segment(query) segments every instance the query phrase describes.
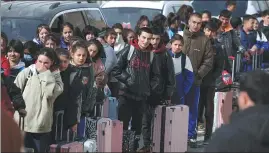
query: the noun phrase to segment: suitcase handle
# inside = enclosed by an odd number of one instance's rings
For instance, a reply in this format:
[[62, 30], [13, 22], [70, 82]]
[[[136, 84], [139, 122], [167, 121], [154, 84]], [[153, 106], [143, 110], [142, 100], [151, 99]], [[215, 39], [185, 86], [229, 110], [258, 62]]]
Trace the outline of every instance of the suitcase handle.
[[21, 116], [20, 114], [19, 119], [19, 126], [22, 131], [24, 131], [24, 118], [25, 120], [24, 116]]
[[[67, 142], [70, 142], [70, 129], [68, 129], [67, 132]], [[77, 131], [73, 132], [73, 137], [72, 141], [75, 141], [76, 135], [77, 137], [77, 132], [75, 132]]]
[[61, 119], [61, 129], [60, 140], [62, 140], [63, 134], [63, 124], [64, 110], [60, 111], [55, 112], [56, 120], [56, 124], [55, 122], [56, 126], [55, 137], [55, 141], [57, 141], [58, 137], [58, 120], [60, 115]]

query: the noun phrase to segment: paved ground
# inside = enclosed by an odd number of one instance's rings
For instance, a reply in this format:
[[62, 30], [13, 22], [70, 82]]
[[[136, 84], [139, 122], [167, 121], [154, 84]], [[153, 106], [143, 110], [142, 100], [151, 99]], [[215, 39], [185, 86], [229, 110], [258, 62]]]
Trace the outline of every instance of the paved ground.
[[[187, 151], [188, 153], [203, 152], [204, 150], [204, 146], [202, 145], [203, 143], [203, 138], [204, 140], [203, 134], [198, 134], [198, 139], [197, 137], [198, 144], [198, 148], [190, 148], [189, 146]], [[141, 140], [139, 143], [140, 148], [139, 146], [140, 149], [143, 145], [143, 142], [142, 135], [140, 140]]]

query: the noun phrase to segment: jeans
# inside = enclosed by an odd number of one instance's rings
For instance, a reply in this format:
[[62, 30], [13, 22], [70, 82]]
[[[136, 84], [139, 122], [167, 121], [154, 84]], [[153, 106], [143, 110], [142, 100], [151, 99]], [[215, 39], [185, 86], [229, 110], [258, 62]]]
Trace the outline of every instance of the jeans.
[[188, 134], [188, 138], [196, 138], [197, 136], [196, 125], [197, 127], [198, 110], [199, 101], [200, 93], [200, 86], [194, 85], [192, 85], [191, 89], [185, 97], [185, 105], [189, 106], [189, 119]]

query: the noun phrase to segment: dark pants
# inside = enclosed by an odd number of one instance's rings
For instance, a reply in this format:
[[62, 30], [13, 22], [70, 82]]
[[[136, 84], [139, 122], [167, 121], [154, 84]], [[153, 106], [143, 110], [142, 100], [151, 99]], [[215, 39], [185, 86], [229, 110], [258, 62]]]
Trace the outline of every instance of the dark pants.
[[119, 93], [119, 89], [120, 85], [119, 82], [108, 82], [107, 84], [111, 92], [111, 96], [114, 97], [118, 98]]
[[124, 96], [119, 96], [118, 117], [119, 120], [123, 122], [123, 128], [124, 130], [128, 130], [129, 123], [131, 118], [132, 118], [131, 125], [131, 130], [136, 132], [136, 135], [141, 135], [142, 121], [145, 104], [145, 100], [139, 101], [134, 100], [126, 97]]
[[[142, 132], [144, 144], [144, 146], [149, 147], [150, 147], [152, 140], [152, 133], [154, 122], [154, 116], [156, 105], [156, 103], [160, 102], [162, 100], [157, 96], [150, 96], [146, 103], [145, 108], [143, 115], [142, 126]], [[150, 105], [154, 103], [155, 103], [155, 105]]]
[[188, 133], [188, 137], [189, 139], [194, 138], [194, 139], [197, 138], [197, 134], [196, 130], [198, 114], [198, 109], [200, 93], [200, 87], [195, 85], [192, 85], [191, 89], [185, 97], [185, 105], [189, 106], [189, 120]]
[[199, 105], [199, 110], [201, 110], [200, 108], [203, 107], [205, 108], [205, 117], [206, 121], [205, 132], [205, 139], [209, 139], [211, 137], [213, 125], [214, 115], [214, 103], [215, 89], [214, 87], [202, 86], [201, 87], [201, 92]]
[[32, 148], [36, 151], [34, 152], [39, 152], [43, 153], [48, 151], [50, 143], [51, 143], [50, 133], [33, 133], [25, 132], [24, 143], [26, 148]]

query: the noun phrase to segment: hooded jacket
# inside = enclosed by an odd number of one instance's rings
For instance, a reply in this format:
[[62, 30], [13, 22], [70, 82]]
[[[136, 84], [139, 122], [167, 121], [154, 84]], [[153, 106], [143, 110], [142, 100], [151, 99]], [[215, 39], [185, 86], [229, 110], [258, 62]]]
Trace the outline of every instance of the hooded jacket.
[[14, 81], [16, 77], [19, 73], [21, 71], [25, 68], [25, 63], [21, 61], [18, 63], [18, 64], [12, 67], [11, 66], [10, 72], [10, 76], [13, 80]]
[[130, 47], [129, 45], [122, 50], [118, 56], [117, 64], [116, 65], [112, 71], [113, 76], [118, 80], [121, 84], [120, 90], [123, 91], [123, 95], [135, 100], [146, 100], [147, 96], [151, 95], [150, 94], [150, 52], [152, 51], [152, 47], [151, 45], [147, 48], [145, 50], [141, 50], [136, 40], [135, 40], [130, 44], [135, 48], [130, 60], [127, 59], [129, 51], [130, 51]]
[[85, 63], [84, 65], [80, 66], [75, 66], [75, 65], [71, 63], [66, 71], [68, 72], [69, 80], [69, 87], [68, 92], [69, 92], [66, 111], [64, 119], [67, 127], [70, 127], [80, 122], [81, 115], [82, 116], [86, 116], [91, 113], [94, 107], [96, 100], [95, 101], [96, 95], [97, 94], [93, 92], [95, 79], [94, 78], [94, 70], [92, 64]]
[[268, 119], [269, 113], [269, 109], [268, 105], [256, 105], [240, 112], [233, 114], [231, 117], [230, 123], [219, 128], [214, 134], [209, 144], [205, 149], [205, 152], [269, 152], [269, 117]]
[[[46, 133], [51, 131], [52, 124], [53, 120], [53, 104], [55, 100], [63, 91], [63, 85], [59, 70], [52, 72], [48, 70], [44, 72], [38, 73], [36, 69], [35, 64], [33, 64], [19, 73], [14, 83], [23, 91], [23, 97], [25, 101], [27, 114], [25, 118], [25, 124], [24, 131], [32, 133]], [[19, 116], [16, 111], [14, 117], [19, 122]]]
[[[171, 57], [167, 51], [165, 45], [159, 45], [161, 46], [157, 49], [153, 49], [154, 55], [153, 62], [152, 60], [151, 67], [150, 78], [151, 92], [151, 96], [153, 96], [161, 100], [170, 100], [174, 90], [175, 84], [175, 79], [174, 75], [175, 75], [173, 62]], [[159, 101], [154, 102], [150, 101], [151, 104], [161, 104], [157, 102]]]
[[[176, 96], [178, 100], [182, 99], [189, 91], [194, 81], [194, 75], [192, 65], [190, 60], [188, 56], [184, 57], [186, 58], [185, 62], [185, 66], [183, 70], [182, 69], [181, 65], [182, 61], [181, 61], [184, 54], [182, 52], [175, 54], [170, 50], [169, 53], [172, 57], [175, 71], [175, 76], [176, 82], [174, 95]], [[175, 102], [175, 104], [178, 104], [180, 102]]]
[[195, 33], [191, 33], [188, 28], [185, 28], [183, 35], [184, 40], [183, 53], [187, 55], [190, 59], [195, 77], [194, 85], [200, 85], [204, 76], [211, 70], [213, 66], [213, 62], [214, 54], [212, 46], [210, 40], [200, 32]]

